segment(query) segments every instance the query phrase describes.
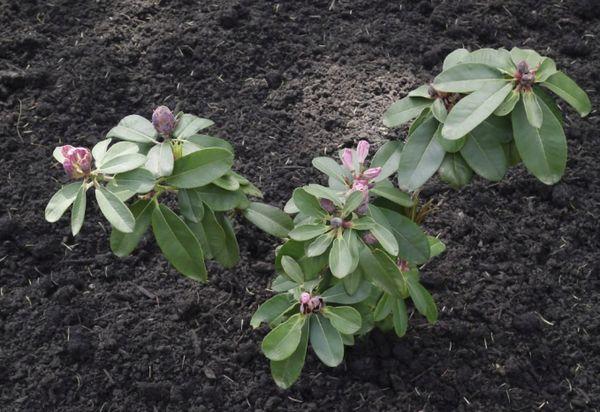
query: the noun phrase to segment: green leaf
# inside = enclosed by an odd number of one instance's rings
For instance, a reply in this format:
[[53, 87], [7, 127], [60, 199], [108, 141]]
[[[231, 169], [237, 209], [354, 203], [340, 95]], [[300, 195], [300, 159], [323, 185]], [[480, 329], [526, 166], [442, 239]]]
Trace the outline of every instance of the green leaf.
[[132, 233], [124, 233], [113, 228], [110, 237], [110, 247], [114, 254], [119, 257], [124, 257], [129, 255], [137, 246], [150, 225], [152, 214], [154, 210], [154, 204], [149, 200], [137, 200], [130, 208], [135, 220], [135, 225]]
[[549, 109], [555, 117], [560, 124], [563, 125], [563, 116], [561, 111], [558, 107], [554, 99], [541, 87], [537, 85], [533, 85], [533, 90], [536, 95]]
[[249, 207], [243, 210], [245, 218], [262, 230], [272, 235], [280, 238], [284, 238], [288, 236], [289, 231], [293, 229], [294, 225], [290, 217], [278, 208], [268, 205], [262, 203], [252, 202]]
[[504, 49], [499, 49], [483, 48], [472, 52], [463, 58], [461, 63], [475, 63], [484, 64], [502, 71], [511, 75], [514, 73], [515, 67], [511, 60], [510, 53]]
[[312, 195], [319, 199], [323, 198], [330, 200], [339, 206], [342, 206], [342, 198], [339, 192], [330, 188], [317, 184], [310, 184], [303, 187], [304, 190], [311, 195]]
[[85, 216], [86, 208], [86, 197], [87, 187], [85, 183], [81, 185], [74, 202], [71, 213], [71, 228], [73, 236], [76, 236], [79, 232], [83, 224]]
[[446, 246], [445, 245], [441, 240], [436, 237], [431, 236], [427, 236], [430, 247], [430, 257], [432, 258], [437, 256], [444, 252], [446, 250]]
[[392, 310], [392, 306], [394, 302], [394, 298], [389, 294], [384, 292], [378, 301], [373, 313], [373, 317], [374, 321], [379, 322], [385, 319], [390, 314]]
[[202, 148], [208, 148], [213, 147], [226, 149], [233, 154], [234, 150], [233, 146], [225, 140], [217, 137], [206, 135], [195, 134], [187, 138], [187, 142], [192, 142]]
[[100, 185], [95, 191], [96, 200], [101, 211], [105, 217], [115, 229], [125, 233], [132, 233], [135, 225], [135, 219], [131, 212], [123, 202], [114, 194]]
[[[104, 157], [107, 152], [109, 144], [111, 143], [112, 139], [109, 138], [107, 139], [102, 140], [93, 146], [92, 151], [92, 155], [95, 161], [96, 165], [101, 164]], [[62, 163], [62, 159], [57, 159], [58, 161]]]
[[114, 193], [112, 189], [123, 190], [127, 190], [133, 193], [148, 193], [154, 188], [155, 182], [154, 176], [147, 170], [142, 168], [138, 168], [124, 173], [117, 174], [111, 182], [109, 189]]
[[591, 110], [591, 102], [587, 94], [570, 78], [562, 72], [557, 72], [548, 78], [541, 84], [556, 94], [564, 100], [570, 105], [583, 117], [587, 116]]
[[403, 147], [403, 143], [399, 141], [389, 141], [382, 145], [371, 160], [370, 167], [381, 167], [382, 169], [380, 175], [373, 180], [377, 182], [384, 180], [395, 173], [398, 168]]
[[510, 52], [511, 59], [516, 67], [520, 61], [526, 61], [530, 68], [534, 68], [543, 61], [543, 57], [533, 50], [527, 49], [521, 49], [515, 46]]
[[510, 143], [513, 139], [512, 126], [510, 118], [504, 117], [500, 117], [493, 115], [483, 121], [472, 133], [483, 134], [487, 134], [491, 135], [494, 139], [501, 143]]
[[428, 108], [427, 108], [415, 119], [409, 127], [408, 132], [408, 136], [412, 135], [418, 128], [421, 124], [430, 119], [434, 117], [433, 116], [430, 109]]
[[178, 139], [186, 139], [194, 135], [199, 131], [211, 126], [215, 123], [208, 119], [198, 117], [194, 115], [188, 114], [182, 114], [177, 120], [176, 126], [173, 132], [173, 136]]
[[516, 145], [514, 141], [511, 142], [507, 144], [503, 144], [503, 148], [505, 152], [509, 167], [515, 166], [521, 162], [521, 158], [518, 152]]
[[194, 188], [206, 185], [228, 172], [233, 164], [233, 156], [231, 152], [221, 148], [206, 148], [183, 157], [175, 161], [172, 175], [165, 180], [166, 183], [180, 188]]
[[499, 116], [505, 116], [509, 114], [514, 108], [514, 107], [520, 99], [521, 94], [519, 91], [513, 90], [505, 98], [498, 108], [494, 111], [494, 115]]
[[355, 343], [354, 335], [340, 334], [342, 338], [343, 344], [346, 346], [353, 346]]
[[192, 189], [188, 189], [188, 191], [196, 196], [203, 202], [215, 211], [228, 211], [238, 207], [247, 199], [242, 191], [229, 191], [214, 185], [210, 184], [208, 185]]
[[194, 234], [184, 222], [172, 211], [164, 205], [157, 205], [154, 209], [152, 216], [152, 228], [158, 245], [166, 258], [173, 266], [177, 270], [186, 276], [198, 281], [207, 281], [207, 273], [204, 262], [204, 258], [200, 243]]
[[48, 222], [53, 223], [59, 220], [64, 213], [71, 205], [75, 200], [82, 185], [82, 182], [75, 182], [62, 187], [59, 191], [54, 194], [47, 205], [45, 211], [45, 218]]
[[439, 74], [434, 80], [433, 85], [436, 90], [445, 92], [464, 93], [470, 93], [485, 87], [492, 85], [499, 89], [506, 83], [500, 71], [487, 65], [479, 63], [461, 63], [446, 70]]
[[[188, 220], [184, 220], [186, 224], [194, 234], [198, 240], [201, 246], [204, 256], [205, 260], [212, 259], [214, 258], [208, 236], [204, 227], [204, 221], [196, 223]], [[216, 223], [216, 219], [214, 216], [209, 219], [212, 219], [211, 222], [215, 227], [217, 232], [215, 236], [214, 232], [210, 235], [215, 237], [213, 238], [211, 237], [210, 241], [215, 242], [219, 245], [222, 245], [225, 241], [225, 235], [224, 230]]]
[[452, 140], [447, 139], [442, 136], [442, 132], [443, 124], [439, 124], [434, 136], [438, 143], [443, 148], [445, 152], [454, 153], [460, 151], [466, 141], [466, 135], [458, 139]]
[[173, 171], [174, 165], [174, 157], [171, 145], [168, 141], [163, 142], [152, 147], [148, 153], [144, 167], [154, 175], [155, 177], [170, 176]]
[[331, 322], [320, 314], [317, 314], [310, 317], [310, 342], [314, 352], [321, 361], [326, 365], [332, 367], [336, 367], [342, 362], [344, 354], [344, 346], [339, 332], [332, 326]]
[[178, 196], [178, 202], [181, 215], [187, 220], [196, 223], [200, 222], [203, 218], [204, 214], [204, 207], [202, 201], [193, 189], [180, 189], [177, 194]]
[[557, 72], [557, 68], [555, 62], [550, 58], [544, 57], [540, 64], [539, 68], [535, 72], [535, 82], [542, 82], [546, 81], [549, 77]]
[[465, 97], [458, 102], [449, 113], [442, 130], [443, 137], [447, 139], [458, 139], [470, 132], [492, 114], [512, 90], [512, 85], [510, 84], [493, 82], [484, 86], [480, 89]]
[[434, 118], [430, 118], [419, 126], [409, 137], [402, 152], [398, 172], [398, 180], [400, 189], [411, 192], [417, 189], [421, 186], [435, 173], [442, 161], [445, 153], [443, 149], [434, 137], [438, 123]]
[[431, 107], [431, 112], [436, 119], [441, 123], [443, 123], [444, 122], [446, 118], [448, 113], [444, 103], [442, 99], [440, 98], [436, 98], [433, 103]]
[[392, 304], [393, 324], [395, 333], [400, 337], [405, 336], [408, 326], [408, 316], [406, 306], [403, 298], [394, 298]]
[[387, 109], [383, 117], [383, 124], [387, 127], [391, 128], [399, 126], [418, 116], [424, 109], [429, 107], [433, 102], [429, 99], [420, 98], [414, 97], [407, 97], [395, 102], [392, 106]]
[[314, 257], [319, 256], [325, 253], [329, 247], [333, 240], [335, 236], [335, 231], [331, 231], [321, 235], [311, 242], [307, 249], [306, 254], [309, 257]]
[[227, 191], [236, 191], [240, 188], [240, 184], [238, 180], [230, 172], [219, 178], [215, 180], [211, 183]]
[[304, 275], [300, 266], [292, 257], [288, 256], [282, 256], [281, 260], [281, 264], [285, 273], [288, 277], [296, 282], [296, 283], [301, 284], [304, 282]]
[[344, 206], [342, 212], [342, 216], [345, 217], [349, 215], [354, 211], [362, 204], [365, 199], [365, 194], [362, 192], [357, 190], [350, 193], [350, 195], [346, 198]]
[[226, 243], [226, 236], [225, 231], [217, 219], [216, 214], [209, 208], [205, 206], [204, 215], [201, 222], [203, 231], [202, 233], [197, 233], [197, 238], [200, 238], [204, 234], [209, 248], [215, 258], [222, 253], [227, 246]]
[[276, 361], [281, 361], [291, 356], [299, 345], [301, 339], [303, 326], [307, 318], [300, 314], [296, 314], [286, 321], [282, 323], [275, 328], [263, 339], [261, 347], [263, 352], [267, 358]]
[[461, 63], [464, 58], [469, 55], [469, 50], [462, 48], [455, 50], [448, 54], [444, 60], [443, 65], [443, 71], [446, 71], [451, 68]]
[[539, 102], [543, 112], [543, 123], [540, 129], [532, 127], [528, 121], [523, 103], [520, 102], [513, 111], [512, 118], [515, 144], [526, 168], [535, 176], [544, 183], [549, 185], [558, 182], [561, 178], [565, 170], [567, 157], [567, 145], [565, 136], [561, 125], [543, 102]]
[[343, 278], [352, 272], [353, 257], [347, 241], [341, 236], [333, 240], [333, 244], [329, 254], [329, 263], [330, 269], [333, 275], [338, 278]]
[[281, 361], [270, 361], [271, 373], [276, 384], [283, 389], [289, 388], [300, 376], [305, 360], [308, 345], [309, 335], [309, 322], [305, 322], [302, 331], [300, 342], [293, 354], [287, 358]]
[[215, 213], [216, 220], [222, 228], [224, 235], [224, 240], [223, 247], [212, 252], [216, 260], [225, 268], [232, 268], [239, 262], [240, 258], [239, 247], [231, 221], [222, 213]]
[[343, 283], [338, 283], [334, 286], [324, 291], [321, 296], [325, 302], [347, 305], [355, 304], [368, 298], [371, 292], [371, 286], [368, 281], [363, 281], [355, 293], [351, 295], [348, 294], [344, 287]]
[[447, 153], [438, 171], [441, 179], [455, 189], [458, 189], [465, 186], [471, 182], [473, 175], [473, 171], [464, 160], [460, 153]]
[[425, 84], [420, 86], [415, 89], [411, 90], [407, 95], [409, 97], [418, 97], [422, 98], [431, 99], [431, 97], [429, 93], [429, 85]]
[[357, 332], [361, 328], [362, 320], [360, 313], [355, 309], [349, 306], [326, 306], [323, 311], [323, 316], [330, 321], [331, 325], [341, 333], [351, 335]]
[[461, 155], [468, 165], [479, 175], [491, 181], [500, 181], [504, 176], [508, 167], [507, 160], [503, 149], [501, 143], [488, 133], [481, 133], [477, 129], [468, 135], [466, 142], [460, 152]]
[[361, 267], [357, 267], [351, 274], [347, 276], [342, 280], [344, 288], [349, 295], [355, 294], [362, 282], [364, 277]]
[[327, 157], [317, 157], [312, 160], [312, 164], [315, 168], [329, 176], [341, 182], [345, 181], [346, 174], [344, 170], [334, 159]]
[[104, 155], [100, 163], [96, 162], [96, 165], [99, 171], [105, 174], [112, 174], [123, 173], [137, 168], [143, 165], [146, 160], [146, 156], [138, 152], [139, 148], [137, 144], [129, 142], [119, 142], [111, 147]]
[[408, 286], [410, 295], [413, 302], [418, 311], [427, 318], [429, 323], [436, 323], [438, 316], [437, 307], [432, 297], [429, 293], [415, 278], [409, 277], [408, 280]]
[[289, 237], [295, 240], [304, 241], [312, 239], [330, 230], [332, 228], [326, 225], [320, 224], [309, 224], [297, 226], [289, 232]]
[[288, 311], [291, 305], [295, 305], [297, 302], [292, 295], [285, 293], [281, 294], [278, 294], [272, 297], [259, 306], [259, 307], [250, 320], [250, 325], [254, 328], [258, 328], [262, 322], [270, 323], [279, 317], [284, 313]]
[[302, 213], [312, 217], [319, 218], [323, 218], [328, 215], [321, 207], [318, 199], [314, 196], [310, 194], [303, 188], [298, 188], [294, 190], [292, 199], [296, 207]]
[[387, 199], [401, 206], [407, 207], [411, 207], [414, 205], [414, 201], [411, 196], [404, 192], [392, 186], [383, 185], [379, 184], [372, 188], [369, 192], [374, 195]]
[[[429, 259], [430, 255], [429, 245], [425, 234], [417, 224], [400, 214], [387, 209], [379, 209], [387, 221], [387, 224], [382, 224], [394, 234], [399, 246], [399, 257], [415, 264], [423, 264]], [[376, 209], [370, 206], [370, 210]]]
[[526, 91], [522, 93], [523, 95], [523, 103], [525, 110], [527, 119], [532, 127], [539, 128], [541, 127], [543, 119], [543, 114], [541, 108], [533, 91]]
[[151, 122], [143, 117], [138, 115], [129, 115], [122, 119], [117, 126], [111, 129], [106, 136], [108, 138], [116, 138], [133, 142], [144, 143], [157, 143], [156, 140], [158, 134]]
[[384, 249], [393, 256], [398, 255], [399, 251], [398, 243], [393, 233], [388, 230], [387, 228], [382, 225], [376, 223], [376, 224], [372, 226], [370, 230], [373, 235], [379, 242]]

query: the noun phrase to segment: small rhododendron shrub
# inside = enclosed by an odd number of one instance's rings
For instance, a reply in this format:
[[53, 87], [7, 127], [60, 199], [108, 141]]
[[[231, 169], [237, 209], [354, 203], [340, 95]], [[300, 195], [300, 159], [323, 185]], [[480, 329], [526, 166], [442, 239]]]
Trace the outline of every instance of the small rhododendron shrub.
[[[239, 250], [231, 220], [238, 211], [260, 227], [274, 235], [284, 238], [293, 226], [292, 221], [284, 212], [264, 204], [250, 201], [248, 197], [262, 197], [261, 192], [245, 178], [232, 170], [234, 156], [233, 147], [226, 140], [199, 133], [212, 125], [213, 121], [182, 112], [175, 116], [166, 106], [160, 106], [153, 112], [152, 121], [138, 115], [127, 116], [108, 132], [106, 139], [99, 142], [91, 150], [67, 145], [59, 147], [54, 151], [54, 158], [62, 164], [68, 178], [76, 181], [66, 185], [53, 196], [46, 209], [46, 220], [56, 222], [71, 205], [71, 228], [74, 236], [79, 232], [84, 221], [86, 206], [86, 192], [93, 188], [99, 209], [111, 225], [110, 248], [119, 257], [130, 255], [150, 227], [159, 246], [168, 261], [181, 273], [196, 280], [206, 280], [205, 259], [214, 259], [226, 267], [234, 266], [239, 259]], [[162, 202], [170, 197], [177, 200], [177, 210], [172, 210]]]
[[381, 148], [367, 167], [369, 144], [362, 140], [356, 149], [346, 149], [341, 152], [341, 165], [332, 158], [319, 157], [312, 164], [329, 176], [329, 186], [311, 184], [296, 189], [284, 210], [294, 215], [294, 226], [288, 235], [289, 239], [277, 249], [275, 265], [277, 275], [271, 287], [277, 294], [260, 306], [250, 322], [254, 328], [265, 322], [273, 329], [263, 340], [262, 350], [271, 363], [272, 376], [279, 386], [287, 388], [300, 376], [309, 343], [319, 360], [334, 368], [343, 361], [344, 347], [353, 344], [355, 337], [365, 334], [375, 327], [385, 330], [395, 330], [400, 337], [407, 332], [411, 300], [413, 307], [433, 323], [437, 318], [437, 309], [432, 297], [421, 284], [417, 267], [445, 249], [438, 239], [428, 236], [407, 215], [414, 207], [414, 200], [396, 187], [386, 178], [396, 170], [400, 146], [390, 142]]
[[437, 170], [442, 180], [457, 188], [468, 184], [475, 174], [492, 181], [501, 181], [509, 167], [523, 162], [528, 171], [545, 184], [553, 184], [559, 181], [565, 170], [567, 155], [567, 145], [563, 127], [563, 117], [549, 91], [566, 101], [583, 117], [591, 112], [591, 103], [585, 92], [566, 75], [558, 70], [554, 61], [531, 50], [514, 48], [510, 51], [503, 49], [483, 49], [471, 52], [465, 49], [458, 49], [448, 55], [443, 64], [443, 71], [430, 84], [419, 87], [391, 106], [384, 115], [383, 122], [387, 127], [396, 127], [416, 118], [411, 125], [398, 170], [398, 178], [402, 189], [409, 191], [418, 190]]

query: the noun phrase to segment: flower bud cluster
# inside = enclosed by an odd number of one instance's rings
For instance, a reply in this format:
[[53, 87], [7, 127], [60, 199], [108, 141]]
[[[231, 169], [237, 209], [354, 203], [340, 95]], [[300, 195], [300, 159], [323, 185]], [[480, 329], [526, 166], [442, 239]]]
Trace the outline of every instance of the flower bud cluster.
[[346, 169], [352, 173], [352, 183], [349, 192], [359, 191], [364, 194], [364, 200], [360, 207], [356, 210], [358, 214], [366, 214], [369, 201], [369, 190], [375, 185], [372, 181], [378, 177], [381, 173], [382, 167], [369, 168], [367, 169], [364, 164], [369, 152], [370, 146], [367, 141], [362, 140], [358, 143], [356, 151], [351, 149], [344, 149], [341, 155], [342, 164]]
[[300, 296], [300, 312], [303, 314], [308, 314], [321, 311], [325, 304], [323, 300], [320, 296], [311, 296], [311, 294], [307, 292], [303, 292]]
[[59, 147], [59, 152], [62, 157], [62, 161], [61, 162], [66, 173], [71, 179], [77, 179], [88, 176], [90, 174], [92, 165], [92, 155], [89, 149], [82, 147], [74, 147], [70, 145]]
[[523, 60], [517, 64], [517, 70], [514, 75], [514, 77], [518, 84], [518, 88], [522, 91], [526, 91], [530, 90], [535, 82], [535, 70], [530, 68], [527, 62]]
[[432, 83], [428, 88], [428, 93], [431, 98], [441, 99], [447, 111], [450, 111], [454, 106], [462, 97], [459, 93], [453, 93], [443, 92], [436, 90]]

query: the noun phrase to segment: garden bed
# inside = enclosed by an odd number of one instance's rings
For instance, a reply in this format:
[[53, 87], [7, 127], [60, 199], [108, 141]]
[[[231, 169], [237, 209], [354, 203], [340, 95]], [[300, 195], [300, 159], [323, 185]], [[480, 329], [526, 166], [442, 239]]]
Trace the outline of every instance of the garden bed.
[[301, 379], [287, 392], [275, 386], [259, 344], [267, 329], [251, 330], [249, 316], [270, 294], [265, 290], [273, 273], [273, 248], [278, 242], [249, 224], [238, 228], [242, 261], [231, 271], [209, 263], [209, 284], [201, 285], [170, 269], [153, 241], [145, 241], [132, 256], [121, 260], [110, 254], [106, 225], [94, 205], [79, 237], [71, 238], [68, 224], [51, 225], [43, 219], [43, 207], [65, 177], [58, 166], [50, 170], [52, 149], [63, 142], [91, 146], [125, 115], [133, 112], [149, 117], [155, 105], [168, 104], [215, 120], [214, 133], [233, 142], [238, 161], [235, 167], [264, 191], [265, 201], [281, 207], [294, 188], [318, 177], [309, 159], [366, 138], [377, 145], [388, 139], [404, 138], [405, 132], [385, 130], [379, 118], [391, 103], [438, 72], [444, 55], [456, 48], [527, 46], [549, 56], [590, 94], [594, 106], [598, 106], [600, 13], [593, 1], [385, 2], [332, 0], [321, 2], [222, 2], [198, 5], [194, 2], [61, 2], [1, 5], [0, 80], [0, 400], [1, 410], [456, 410], [592, 409], [600, 405], [600, 346], [599, 209], [600, 203], [599, 118], [595, 112], [583, 120], [567, 108], [568, 167], [562, 183], [545, 187], [520, 166], [498, 185], [479, 181], [458, 192], [433, 179], [423, 190], [423, 197], [440, 205], [424, 224], [447, 243], [448, 251], [423, 269], [423, 282], [437, 300], [441, 318], [435, 326], [415, 315], [405, 338], [374, 332], [349, 350], [341, 367], [328, 369], [310, 353]]

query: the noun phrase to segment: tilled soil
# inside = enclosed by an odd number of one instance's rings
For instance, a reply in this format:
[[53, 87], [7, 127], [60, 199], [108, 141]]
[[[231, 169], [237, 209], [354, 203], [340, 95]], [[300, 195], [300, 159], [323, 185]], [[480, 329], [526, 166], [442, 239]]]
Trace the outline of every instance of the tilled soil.
[[214, 119], [215, 133], [232, 141], [238, 153], [236, 168], [263, 189], [266, 201], [281, 206], [295, 187], [319, 177], [310, 166], [310, 158], [364, 138], [377, 145], [388, 139], [402, 139], [405, 133], [383, 129], [380, 116], [392, 102], [439, 71], [444, 54], [458, 47], [530, 47], [550, 56], [591, 95], [594, 106], [598, 107], [600, 10], [595, 1], [408, 1], [342, 0], [272, 2], [250, 1], [5, 1], [0, 4], [0, 378], [0, 411], [360, 410], [413, 411], [485, 410], [597, 410], [600, 404], [599, 166], [600, 117], [594, 112], [584, 120], [565, 107], [569, 157], [565, 180], [553, 187], [544, 186], [518, 167], [499, 185], [478, 181], [457, 193], [433, 178], [422, 193], [439, 205], [424, 225], [448, 244], [448, 251], [424, 269], [424, 281], [439, 303], [440, 321], [432, 327], [415, 315], [405, 339], [374, 332], [349, 350], [341, 367], [328, 369], [310, 354], [301, 380], [287, 392], [276, 387], [258, 346], [267, 329], [251, 330], [248, 318], [270, 294], [266, 289], [273, 274], [273, 249], [277, 241], [250, 226], [238, 227], [242, 261], [233, 271], [209, 264], [210, 282], [203, 286], [177, 274], [165, 261], [150, 238], [131, 257], [119, 259], [109, 253], [106, 223], [92, 206], [80, 237], [71, 238], [67, 218], [52, 226], [42, 218], [46, 202], [65, 179], [50, 154], [58, 144], [92, 145], [127, 113], [149, 116], [154, 106], [164, 104]]

